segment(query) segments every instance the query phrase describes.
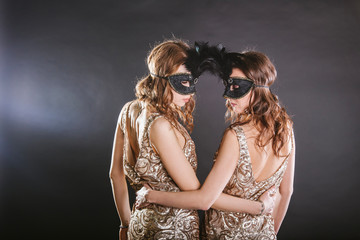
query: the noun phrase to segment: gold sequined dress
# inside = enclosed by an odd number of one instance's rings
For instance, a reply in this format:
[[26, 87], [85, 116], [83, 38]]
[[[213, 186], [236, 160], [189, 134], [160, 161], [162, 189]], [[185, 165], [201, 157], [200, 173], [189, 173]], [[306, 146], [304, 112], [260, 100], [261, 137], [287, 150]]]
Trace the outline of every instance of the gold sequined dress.
[[[139, 210], [133, 207], [128, 232], [128, 239], [199, 239], [199, 218], [196, 210], [191, 210], [166, 207], [155, 204], [151, 204], [148, 206]], [[133, 188], [137, 191], [141, 188], [143, 183], [150, 185], [155, 191], [180, 192], [179, 188], [170, 176], [164, 167], [159, 156], [152, 147], [149, 136], [150, 128], [155, 120], [163, 116], [157, 113], [153, 113], [148, 118], [143, 131], [139, 137], [139, 154], [135, 166], [133, 166], [127, 161], [126, 154], [124, 156], [124, 170], [128, 180]], [[187, 131], [183, 126], [179, 124], [178, 129], [185, 138], [185, 145], [183, 149], [185, 156], [195, 171], [197, 167], [197, 160], [195, 150], [195, 145]], [[126, 122], [126, 116], [121, 119]], [[127, 128], [123, 128], [124, 133]]]
[[[205, 239], [219, 239], [223, 240], [232, 239], [259, 239], [263, 240], [272, 239], [276, 239], [276, 235], [274, 229], [274, 220], [270, 214], [257, 216], [245, 213], [227, 212], [213, 209], [209, 209], [205, 214]], [[223, 191], [224, 193], [238, 197], [251, 200], [257, 200], [262, 194], [273, 186], [279, 187], [287, 166], [287, 161], [289, 154], [274, 174], [270, 177], [262, 181], [257, 182], [254, 177], [252, 171], [250, 156], [245, 135], [241, 125], [232, 127], [236, 134], [240, 148], [240, 156], [233, 174]]]

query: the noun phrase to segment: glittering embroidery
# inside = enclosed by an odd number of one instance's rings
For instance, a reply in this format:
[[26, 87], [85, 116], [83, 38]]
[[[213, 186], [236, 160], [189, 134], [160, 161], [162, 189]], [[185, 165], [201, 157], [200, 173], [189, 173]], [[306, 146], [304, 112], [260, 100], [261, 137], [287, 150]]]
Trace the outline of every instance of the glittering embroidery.
[[[258, 216], [254, 216], [246, 213], [227, 212], [213, 209], [209, 209], [205, 214], [205, 223], [206, 239], [265, 239], [276, 239], [276, 235], [274, 229], [274, 221], [271, 214]], [[275, 173], [264, 181], [256, 182], [252, 172], [250, 157], [245, 135], [241, 126], [234, 126], [233, 129], [236, 133], [240, 148], [240, 157], [234, 172], [232, 176], [224, 189], [224, 193], [246, 199], [257, 200], [262, 194], [273, 186], [279, 187], [287, 166], [287, 157]]]
[[[152, 204], [142, 209], [138, 210], [134, 208], [132, 210], [128, 233], [128, 239], [199, 239], [199, 220], [197, 210], [178, 209], [176, 208], [166, 207], [156, 204]], [[131, 166], [127, 160], [126, 151], [124, 151], [124, 168], [125, 174], [130, 183], [135, 190], [139, 190], [143, 183], [147, 183], [155, 190], [174, 192], [181, 191], [169, 175], [162, 163], [158, 154], [153, 149], [150, 142], [149, 134], [152, 123], [158, 118], [165, 116], [155, 113], [148, 118], [141, 136], [139, 139], [140, 151], [135, 166]], [[178, 129], [185, 138], [184, 154], [196, 172], [197, 162], [194, 143], [185, 128], [180, 125]]]

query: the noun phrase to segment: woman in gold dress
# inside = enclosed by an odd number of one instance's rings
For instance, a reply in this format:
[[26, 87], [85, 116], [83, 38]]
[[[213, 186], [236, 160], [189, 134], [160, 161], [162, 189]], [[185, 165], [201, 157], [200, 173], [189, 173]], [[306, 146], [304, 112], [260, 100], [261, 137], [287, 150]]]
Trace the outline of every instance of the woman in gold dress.
[[[153, 203], [186, 209], [206, 209], [205, 220], [206, 239], [276, 239], [276, 235], [285, 216], [293, 190], [295, 150], [292, 122], [284, 108], [280, 106], [277, 96], [272, 93], [269, 88], [276, 79], [276, 70], [272, 63], [264, 54], [257, 52], [245, 52], [243, 53], [230, 53], [226, 55], [230, 61], [231, 75], [222, 74], [225, 86], [224, 96], [228, 110], [227, 114], [232, 123], [226, 130], [219, 148], [216, 154], [213, 167], [201, 188], [194, 191], [186, 191], [177, 193], [161, 192], [148, 189], [146, 198], [149, 203]], [[261, 195], [270, 189], [276, 197], [276, 204], [273, 212], [257, 215], [246, 213], [237, 213], [214, 207], [214, 202], [222, 192], [249, 200], [258, 200]], [[230, 205], [235, 204], [229, 200]]]
[[[130, 208], [126, 178], [135, 190], [139, 190], [146, 182], [153, 190], [173, 192], [199, 189], [200, 185], [195, 173], [197, 162], [195, 151], [195, 146], [188, 132], [192, 130], [193, 126], [192, 114], [195, 103], [193, 96], [197, 77], [187, 69], [195, 68], [185, 66], [190, 49], [187, 44], [179, 40], [170, 40], [155, 46], [148, 56], [147, 61], [150, 74], [138, 82], [136, 88], [137, 99], [126, 104], [121, 110], [115, 134], [110, 174], [113, 190], [114, 199], [121, 222], [119, 237], [125, 239], [199, 239], [199, 221], [197, 211], [180, 208], [166, 207], [156, 204], [152, 204], [140, 209]], [[233, 199], [234, 204], [230, 210], [254, 213], [261, 212], [262, 204], [258, 202], [237, 198], [223, 194], [218, 204], [227, 210], [226, 200]], [[181, 119], [185, 127], [177, 120]], [[265, 207], [267, 212], [269, 207]]]

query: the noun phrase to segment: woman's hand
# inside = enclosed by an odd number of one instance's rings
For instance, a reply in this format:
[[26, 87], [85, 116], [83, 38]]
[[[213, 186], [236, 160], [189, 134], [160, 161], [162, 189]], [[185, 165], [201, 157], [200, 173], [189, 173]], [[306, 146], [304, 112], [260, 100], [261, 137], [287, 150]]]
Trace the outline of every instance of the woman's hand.
[[119, 240], [127, 240], [127, 234], [128, 228], [120, 228], [119, 235]]
[[135, 207], [136, 209], [140, 209], [145, 207], [151, 204], [147, 201], [146, 197], [149, 192], [152, 191], [149, 185], [148, 184], [144, 184], [144, 185], [140, 190], [136, 192], [137, 197], [136, 198]]
[[277, 189], [273, 186], [261, 195], [259, 199], [260, 200], [264, 203], [264, 210], [262, 214], [271, 214], [274, 208], [276, 197], [276, 193]]

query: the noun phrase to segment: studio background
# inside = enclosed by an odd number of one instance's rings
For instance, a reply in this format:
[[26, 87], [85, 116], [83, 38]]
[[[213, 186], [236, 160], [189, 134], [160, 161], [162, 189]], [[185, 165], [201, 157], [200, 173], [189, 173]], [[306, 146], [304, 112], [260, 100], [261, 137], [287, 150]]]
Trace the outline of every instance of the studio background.
[[[359, 203], [359, 111], [360, 107], [359, 52], [360, 32], [359, 27], [360, 1], [184, 1], [148, 0], [144, 1], [84, 0], [43, 1], [11, 0], [0, 3], [0, 69], [1, 73], [0, 100], [0, 222], [0, 239], [117, 239], [119, 221], [113, 201], [108, 173], [110, 165], [113, 137], [118, 115], [123, 105], [134, 98], [134, 88], [137, 80], [148, 73], [145, 61], [147, 53], [156, 43], [173, 36], [188, 40], [191, 45], [196, 41], [208, 41], [212, 44], [222, 43], [231, 51], [250, 49], [265, 52], [277, 67], [278, 77], [273, 89], [295, 122], [296, 156], [295, 188], [288, 212], [278, 235], [278, 239], [354, 239], [360, 236], [358, 229]], [[196, 145], [199, 163], [198, 175], [202, 183], [211, 168], [213, 155], [218, 146], [224, 127], [224, 104], [222, 83], [210, 74], [204, 74], [199, 80], [195, 115], [195, 128], [192, 135]]]

